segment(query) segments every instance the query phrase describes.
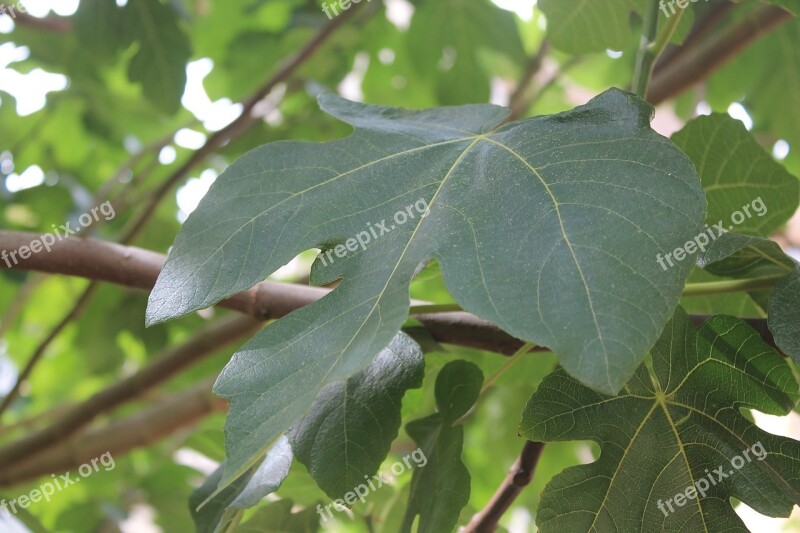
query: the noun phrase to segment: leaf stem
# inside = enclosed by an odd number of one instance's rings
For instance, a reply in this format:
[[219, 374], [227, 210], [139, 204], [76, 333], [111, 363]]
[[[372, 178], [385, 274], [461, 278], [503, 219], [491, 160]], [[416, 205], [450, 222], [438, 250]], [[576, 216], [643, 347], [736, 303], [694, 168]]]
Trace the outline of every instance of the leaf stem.
[[[735, 292], [745, 292], [772, 288], [776, 284], [786, 276], [784, 275], [776, 275], [767, 277], [738, 280], [728, 280], [686, 284], [683, 292], [683, 296], [701, 296]], [[411, 306], [410, 311], [410, 315], [442, 313], [463, 311], [459, 304], [428, 304]]]
[[532, 343], [526, 343], [521, 347], [511, 356], [508, 359], [499, 369], [486, 380], [478, 395], [481, 396], [504, 374], [526, 354], [536, 347], [536, 345]]
[[462, 308], [458, 304], [452, 303], [454, 304], [424, 304], [411, 306], [409, 311], [411, 315], [434, 313], [441, 313], [462, 311]]
[[645, 10], [643, 33], [637, 55], [632, 86], [635, 93], [641, 98], [646, 100], [648, 87], [656, 61], [666, 47], [679, 23], [684, 11], [683, 8], [667, 19], [660, 34], [658, 34], [658, 13], [660, 0], [649, 0]]
[[730, 280], [687, 284], [684, 289], [683, 296], [700, 296], [734, 292], [745, 292], [755, 290], [759, 290], [772, 288], [776, 283], [785, 277], [785, 275], [773, 276], [740, 280]]

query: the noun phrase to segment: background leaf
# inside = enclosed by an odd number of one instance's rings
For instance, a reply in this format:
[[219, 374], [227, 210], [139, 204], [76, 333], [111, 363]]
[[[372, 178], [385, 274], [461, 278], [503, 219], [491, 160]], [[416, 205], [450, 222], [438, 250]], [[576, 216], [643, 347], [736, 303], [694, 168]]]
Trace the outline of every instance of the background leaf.
[[128, 70], [129, 80], [142, 84], [144, 95], [166, 113], [173, 113], [178, 110], [186, 82], [186, 64], [191, 54], [191, 45], [186, 35], [180, 26], [176, 13], [169, 7], [156, 0], [140, 0], [133, 2], [128, 2], [123, 9], [121, 23], [127, 39], [139, 43], [138, 50], [131, 60]]
[[418, 525], [416, 529], [419, 533], [433, 533], [452, 530], [456, 524], [461, 510], [469, 502], [470, 476], [461, 459], [463, 443], [463, 427], [453, 424], [477, 401], [484, 376], [474, 364], [464, 361], [454, 361], [449, 363], [440, 371], [436, 381], [437, 413], [425, 418], [408, 423], [406, 430], [419, 446], [426, 458], [426, 463], [414, 470], [408, 504], [401, 531], [408, 532], [418, 515]]
[[[672, 136], [672, 141], [685, 152], [695, 165], [708, 201], [707, 224], [712, 225], [720, 221], [724, 222], [724, 229], [744, 234], [768, 236], [788, 220], [796, 211], [800, 202], [800, 181], [772, 158], [756, 141], [742, 122], [727, 115], [714, 114], [699, 117], [689, 122], [683, 129]], [[731, 216], [737, 212], [742, 214], [742, 221], [734, 226]], [[748, 207], [757, 199], [761, 199], [763, 203], [754, 207]], [[742, 210], [745, 205], [749, 208], [749, 215]]]

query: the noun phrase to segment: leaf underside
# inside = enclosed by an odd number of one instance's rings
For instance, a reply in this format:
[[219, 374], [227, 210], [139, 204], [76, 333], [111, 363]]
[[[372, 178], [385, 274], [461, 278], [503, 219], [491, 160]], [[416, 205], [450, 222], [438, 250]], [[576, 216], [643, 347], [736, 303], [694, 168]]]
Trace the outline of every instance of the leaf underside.
[[[526, 407], [521, 424], [522, 437], [542, 441], [592, 440], [600, 443], [601, 455], [595, 463], [569, 468], [554, 478], [544, 490], [536, 521], [542, 531], [747, 531], [728, 501], [732, 496], [768, 516], [788, 516], [794, 504], [800, 503], [800, 480], [791, 473], [800, 468], [800, 442], [763, 432], [740, 413], [739, 407], [749, 407], [772, 415], [785, 415], [796, 405], [799, 388], [787, 363], [746, 324], [730, 316], [714, 316], [697, 331], [680, 307], [653, 350], [653, 374], [643, 364], [619, 396], [610, 397], [588, 389], [560, 370], [545, 379]], [[691, 487], [704, 488], [704, 496], [675, 500], [675, 496]], [[694, 485], [703, 477], [707, 482]], [[743, 458], [746, 449], [750, 460]]]
[[386, 349], [381, 352], [369, 366], [349, 379], [328, 385], [319, 395], [310, 411], [289, 433], [292, 450], [299, 461], [306, 466], [314, 479], [332, 500], [344, 498], [345, 494], [377, 472], [400, 428], [402, 399], [407, 389], [421, 387], [424, 373], [424, 358], [419, 346], [404, 333], [399, 333]]

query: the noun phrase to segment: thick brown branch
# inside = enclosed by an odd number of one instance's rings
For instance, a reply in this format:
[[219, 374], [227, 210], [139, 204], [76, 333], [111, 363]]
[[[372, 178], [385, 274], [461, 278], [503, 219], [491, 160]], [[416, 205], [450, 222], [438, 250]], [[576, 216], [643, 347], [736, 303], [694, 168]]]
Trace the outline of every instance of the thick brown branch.
[[736, 56], [758, 39], [776, 27], [792, 18], [791, 14], [783, 9], [771, 6], [764, 6], [740, 22], [713, 35], [706, 41], [701, 41], [690, 48], [678, 58], [656, 69], [648, 91], [648, 101], [655, 105], [675, 97], [693, 85], [703, 80]]
[[[68, 238], [55, 245], [49, 253], [36, 254], [12, 267], [16, 269], [54, 273], [75, 276], [148, 290], [153, 287], [166, 257], [152, 251], [91, 239]], [[490, 323], [466, 312], [451, 312], [416, 316], [438, 342], [478, 348], [508, 355], [514, 353], [523, 343]], [[218, 306], [236, 310], [260, 320], [280, 318], [293, 311], [318, 300], [328, 293], [331, 289], [265, 281], [250, 289], [220, 302]], [[39, 235], [31, 233], [0, 231], [0, 250], [13, 250], [28, 244]], [[745, 318], [746, 322], [759, 332], [764, 340], [775, 347], [765, 319]], [[699, 325], [709, 317], [702, 315], [692, 315], [693, 322]], [[8, 267], [0, 259], [0, 269]]]
[[532, 480], [537, 464], [544, 446], [541, 442], [526, 441], [519, 456], [501, 485], [485, 508], [473, 516], [470, 522], [462, 533], [490, 533], [495, 531], [501, 518], [521, 492]]
[[118, 382], [99, 392], [83, 403], [74, 406], [61, 413], [54, 423], [12, 443], [0, 450], [0, 471], [8, 468], [18, 460], [34, 456], [43, 449], [54, 447], [83, 428], [98, 416], [124, 403], [133, 399], [150, 389], [164, 382], [190, 366], [215, 353], [221, 348], [256, 332], [264, 324], [249, 317], [235, 316], [225, 318], [196, 333], [185, 343], [170, 349], [155, 359], [137, 373]]
[[525, 68], [523, 75], [509, 101], [509, 108], [512, 110], [505, 122], [512, 122], [523, 116], [529, 107], [531, 96], [528, 94], [535, 79], [537, 74], [539, 73], [550, 50], [550, 46], [548, 40], [543, 40], [536, 54], [532, 56]]
[[[12, 267], [16, 269], [62, 274], [109, 282], [125, 286], [149, 290], [153, 287], [165, 260], [165, 256], [147, 250], [91, 239], [68, 238], [55, 244], [49, 253], [36, 254]], [[235, 310], [261, 320], [280, 318], [293, 311], [318, 300], [329, 293], [330, 289], [292, 284], [264, 281], [250, 289], [220, 302], [219, 306]], [[505, 354], [512, 354], [522, 343], [490, 323], [467, 313], [459, 312], [425, 315], [416, 317], [430, 332], [437, 341], [490, 350]], [[0, 231], [0, 250], [15, 250], [37, 238], [37, 234], [18, 232]], [[0, 260], [0, 269], [8, 267]]]
[[735, 6], [733, 2], [729, 1], [711, 6], [701, 20], [697, 21], [685, 41], [679, 45], [670, 47], [659, 59], [656, 65], [656, 70], [662, 69], [672, 62], [682, 57], [689, 51], [696, 47], [703, 40], [708, 38], [710, 33], [716, 30], [718, 25], [723, 21]]
[[[27, 13], [23, 13], [16, 9], [12, 20], [17, 24], [42, 30], [59, 33], [63, 33], [71, 31], [72, 27], [70, 20], [67, 18], [55, 16], [50, 16], [42, 18], [35, 17]], [[11, 7], [7, 2], [5, 5]], [[6, 12], [10, 12], [7, 7]]]
[[120, 456], [133, 449], [146, 446], [156, 442], [180, 429], [192, 425], [214, 411], [223, 411], [227, 409], [226, 401], [214, 396], [211, 392], [214, 379], [209, 379], [198, 383], [186, 390], [169, 397], [154, 404], [146, 410], [129, 417], [89, 431], [71, 440], [67, 444], [10, 467], [0, 470], [0, 486], [10, 486], [20, 484], [44, 475], [72, 470], [107, 452], [115, 456]]

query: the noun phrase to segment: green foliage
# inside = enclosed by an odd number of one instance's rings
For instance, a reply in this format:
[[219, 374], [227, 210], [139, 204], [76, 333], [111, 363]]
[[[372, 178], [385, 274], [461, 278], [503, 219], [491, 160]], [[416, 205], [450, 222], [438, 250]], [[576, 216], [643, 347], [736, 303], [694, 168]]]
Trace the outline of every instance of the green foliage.
[[407, 510], [400, 531], [409, 533], [418, 516], [416, 531], [423, 533], [432, 533], [452, 530], [457, 523], [460, 512], [469, 499], [470, 487], [470, 476], [461, 459], [463, 443], [463, 427], [456, 421], [465, 415], [478, 399], [483, 379], [482, 373], [474, 364], [464, 361], [454, 361], [447, 364], [437, 375], [435, 391], [437, 412], [425, 418], [409, 423], [406, 429], [424, 455], [427, 461], [414, 471]]
[[322, 390], [308, 413], [292, 430], [289, 435], [293, 452], [298, 460], [306, 466], [317, 483], [332, 499], [340, 498], [377, 472], [398, 432], [401, 424], [401, 403], [406, 390], [421, 387], [424, 368], [423, 356], [416, 343], [401, 332], [375, 359], [368, 367], [343, 382], [333, 383]]
[[[281, 322], [257, 336], [223, 375], [217, 390], [242, 406], [235, 377], [260, 350], [272, 352], [282, 360], [295, 361], [309, 346], [325, 344], [329, 363], [312, 370], [319, 376], [343, 378], [366, 364], [397, 331], [405, 317], [407, 285], [418, 264], [436, 253], [451, 292], [462, 306], [517, 336], [553, 348], [569, 371], [594, 387], [613, 393], [630, 376], [660, 331], [679, 295], [688, 264], [665, 273], [652, 258], [683, 243], [698, 231], [704, 204], [695, 173], [684, 156], [649, 128], [650, 107], [624, 93], [612, 90], [573, 112], [496, 127], [505, 112], [487, 105], [413, 112], [359, 105], [330, 96], [321, 98], [323, 109], [356, 127], [353, 136], [321, 146], [304, 143], [266, 145], [239, 160], [222, 175], [183, 229], [151, 295], [147, 317], [151, 324], [202, 308], [249, 287], [305, 248], [323, 247], [311, 281], [322, 284], [344, 276], [343, 284], [329, 297], [294, 314], [295, 320]], [[499, 259], [518, 247], [549, 251], [525, 266]], [[570, 318], [572, 330], [559, 335], [541, 309]], [[371, 196], [351, 194], [354, 188], [364, 189], [381, 174], [387, 187], [373, 190]], [[322, 163], [313, 169], [302, 166], [312, 153]], [[516, 285], [490, 283], [494, 278], [526, 280]], [[381, 268], [363, 271], [370, 258], [380, 259]], [[320, 325], [307, 335], [305, 326], [311, 320]], [[538, 221], [538, 232], [528, 230], [530, 219]], [[632, 246], [642, 253], [625, 257]], [[356, 237], [366, 242], [359, 253]], [[322, 198], [336, 200], [321, 208]], [[304, 224], [288, 223], [302, 215]], [[352, 253], [339, 259], [346, 245]], [[600, 313], [597, 309], [609, 307], [614, 313]], [[358, 341], [368, 333], [369, 344]]]
[[318, 529], [318, 515], [312, 507], [296, 513], [292, 512], [293, 501], [289, 500], [281, 500], [270, 504], [260, 509], [248, 520], [235, 529], [235, 533], [315, 533]]
[[[778, 7], [800, 15], [800, 0], [690, 2], [671, 36], [662, 34], [675, 20], [650, 0], [542, 0], [518, 16], [489, 0], [411, 0], [406, 2], [361, 1], [330, 22], [321, 9], [322, 0], [127, 0], [82, 0], [74, 16], [2, 19], [0, 57], [0, 252], [10, 231], [46, 232], [111, 199], [119, 216], [79, 234], [171, 255], [145, 310], [156, 256], [114, 255], [112, 269], [140, 289], [104, 284], [47, 349], [0, 422], [0, 448], [50, 427], [76, 406], [95, 406], [138, 371], [185, 345], [229, 311], [205, 308], [280, 271], [281, 280], [331, 286], [333, 292], [265, 327], [249, 341], [228, 339], [201, 362], [184, 353], [182, 372], [156, 388], [135, 380], [124, 405], [104, 411], [21, 464], [0, 464], [3, 497], [18, 498], [89, 452], [86, 445], [114, 447], [117, 466], [0, 521], [0, 531], [21, 523], [32, 531], [114, 531], [144, 507], [163, 531], [396, 533], [400, 530], [443, 533], [465, 526], [493, 498], [527, 438], [548, 440], [531, 480], [499, 522], [499, 532], [530, 517], [546, 531], [648, 531], [743, 530], [732, 508], [740, 501], [769, 516], [785, 516], [798, 500], [798, 443], [756, 429], [748, 409], [781, 415], [798, 408], [794, 365], [800, 362], [800, 267], [794, 254], [800, 166], [800, 21], [773, 19]], [[0, 259], [0, 393], [87, 287], [87, 280], [7, 269]], [[630, 88], [647, 8], [657, 8], [657, 34], [670, 39], [650, 85], [671, 88], [669, 100], [654, 108], [618, 88]], [[146, 415], [175, 416], [173, 397], [221, 373], [214, 391], [231, 401], [228, 409], [208, 391], [173, 428], [129, 426]], [[418, 449], [427, 457], [324, 521], [321, 510]], [[675, 495], [754, 445], [763, 445], [765, 460], [753, 459], [697, 497], [677, 505]], [[721, 220], [727, 232], [665, 271], [657, 261]], [[220, 110], [250, 98], [270, 79], [269, 93], [233, 131], [222, 131]], [[48, 93], [45, 107], [23, 117], [17, 112], [39, 88], [42, 71], [66, 76], [66, 88]], [[535, 343], [538, 351], [512, 360], [480, 350], [504, 334]], [[201, 133], [212, 143], [200, 153], [177, 143], [182, 127]], [[128, 232], [156, 191], [166, 193], [133, 241]], [[460, 314], [408, 316], [426, 304], [465, 309], [486, 322]], [[19, 175], [35, 164], [46, 174], [44, 185], [18, 190]], [[201, 84], [215, 105], [208, 106], [186, 74], [190, 60], [195, 73], [211, 66]], [[754, 119], [751, 131], [725, 113], [735, 103]], [[286, 311], [263, 289], [255, 312]], [[184, 224], [199, 189], [219, 174], [210, 191]], [[12, 481], [20, 468], [47, 469], [47, 473]], [[780, 139], [791, 147], [783, 161], [770, 153]], [[738, 27], [736, 46], [717, 42]], [[751, 213], [735, 224], [731, 215], [747, 207]], [[83, 266], [101, 271], [107, 256]], [[759, 334], [734, 317], [749, 318]], [[669, 140], [654, 132], [678, 131]]]
[[753, 209], [734, 229], [739, 233], [767, 236], [784, 224], [796, 211], [800, 202], [800, 182], [766, 152], [752, 137], [741, 122], [726, 115], [716, 114], [691, 120], [680, 132], [673, 135], [672, 141], [687, 154], [697, 168], [709, 205], [706, 222], [711, 225], [723, 220], [725, 229], [733, 229], [730, 216], [760, 197], [760, 210]]
[[497, 9], [487, 0], [441, 0], [436, 2], [416, 1], [416, 13], [409, 30], [408, 39], [411, 55], [421, 76], [430, 77], [436, 80], [436, 92], [440, 102], [450, 105], [471, 103], [489, 100], [489, 77], [478, 58], [481, 48], [493, 49], [518, 65], [524, 61], [524, 52], [514, 18], [510, 13]]
[[787, 256], [776, 243], [767, 239], [730, 233], [724, 235], [698, 258], [698, 264], [707, 270], [717, 275], [739, 279], [746, 279], [756, 277], [774, 277], [780, 279], [770, 294], [758, 296], [768, 302], [769, 319], [768, 324], [778, 347], [796, 361], [800, 363], [800, 321], [798, 316], [796, 303], [800, 281], [800, 263]]
[[604, 0], [589, 2], [582, 0], [542, 0], [540, 6], [548, 20], [548, 36], [556, 47], [566, 52], [575, 54], [602, 51], [607, 49], [618, 50], [624, 49], [633, 36], [630, 24], [630, 14], [637, 8], [638, 0]]

